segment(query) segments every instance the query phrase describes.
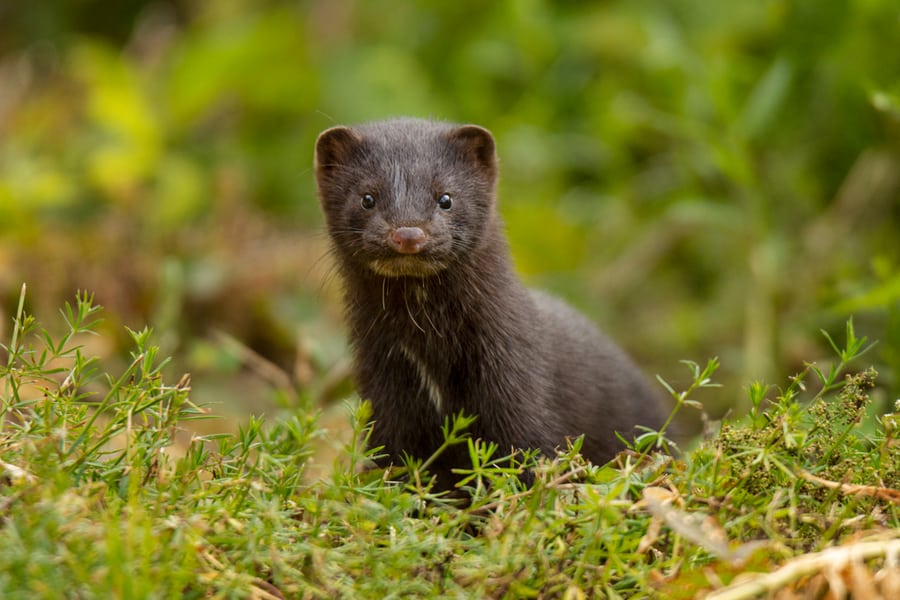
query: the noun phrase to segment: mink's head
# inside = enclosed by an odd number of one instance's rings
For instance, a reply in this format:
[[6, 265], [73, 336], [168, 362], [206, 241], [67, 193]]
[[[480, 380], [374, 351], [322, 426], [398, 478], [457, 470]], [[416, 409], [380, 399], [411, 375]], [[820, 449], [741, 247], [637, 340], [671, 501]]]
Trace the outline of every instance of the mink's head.
[[345, 267], [366, 269], [387, 277], [423, 277], [435, 274], [467, 258], [495, 228], [495, 188], [497, 169], [494, 139], [486, 129], [472, 125], [459, 126], [414, 119], [400, 119], [349, 127], [334, 127], [321, 133], [316, 144], [315, 168], [320, 200], [335, 250]]

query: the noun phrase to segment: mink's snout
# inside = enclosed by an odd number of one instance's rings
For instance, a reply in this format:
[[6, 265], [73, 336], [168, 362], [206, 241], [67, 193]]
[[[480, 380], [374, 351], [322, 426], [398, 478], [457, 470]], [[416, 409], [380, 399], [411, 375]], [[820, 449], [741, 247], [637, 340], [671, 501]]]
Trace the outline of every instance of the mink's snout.
[[419, 227], [399, 227], [390, 232], [388, 239], [390, 246], [397, 252], [401, 254], [416, 254], [422, 251], [426, 243], [427, 237], [425, 232]]

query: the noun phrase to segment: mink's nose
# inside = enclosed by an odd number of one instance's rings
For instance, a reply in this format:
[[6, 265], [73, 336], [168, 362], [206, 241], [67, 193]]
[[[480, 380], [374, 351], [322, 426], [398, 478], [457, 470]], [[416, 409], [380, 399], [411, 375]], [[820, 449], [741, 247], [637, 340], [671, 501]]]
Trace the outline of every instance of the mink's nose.
[[405, 254], [417, 254], [424, 248], [426, 240], [426, 234], [420, 227], [399, 227], [391, 232], [389, 236], [389, 243], [398, 253]]

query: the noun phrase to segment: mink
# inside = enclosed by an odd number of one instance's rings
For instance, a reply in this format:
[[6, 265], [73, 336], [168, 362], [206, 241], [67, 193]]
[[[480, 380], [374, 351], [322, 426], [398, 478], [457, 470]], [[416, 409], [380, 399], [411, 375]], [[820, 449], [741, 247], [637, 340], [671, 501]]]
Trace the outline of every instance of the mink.
[[[516, 276], [496, 203], [498, 163], [493, 135], [483, 127], [405, 118], [328, 129], [319, 135], [314, 154], [319, 197], [337, 266], [343, 280], [349, 340], [353, 357], [355, 383], [360, 397], [371, 401], [373, 424], [369, 445], [383, 447], [383, 463], [400, 463], [405, 455], [425, 460], [442, 444], [444, 420], [460, 413], [477, 416], [469, 431], [473, 437], [496, 443], [500, 451], [537, 449], [551, 457], [570, 440], [584, 434], [582, 455], [596, 465], [609, 461], [623, 447], [616, 433], [632, 437], [638, 425], [659, 428], [665, 419], [657, 394], [630, 359], [583, 315], [553, 295], [526, 288]], [[465, 448], [455, 447], [440, 456], [432, 471], [448, 477], [452, 469], [472, 467]]]

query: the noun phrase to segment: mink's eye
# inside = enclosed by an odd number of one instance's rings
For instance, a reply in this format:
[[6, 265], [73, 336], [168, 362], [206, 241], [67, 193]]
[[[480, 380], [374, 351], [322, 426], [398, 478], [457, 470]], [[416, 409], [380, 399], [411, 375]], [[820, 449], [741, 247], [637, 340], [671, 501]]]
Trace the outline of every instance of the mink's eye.
[[452, 199], [450, 195], [446, 193], [442, 193], [438, 198], [437, 203], [440, 209], [445, 210], [449, 210], [452, 205]]
[[367, 193], [361, 197], [360, 203], [363, 209], [370, 210], [374, 208], [376, 203], [375, 197], [371, 194]]

